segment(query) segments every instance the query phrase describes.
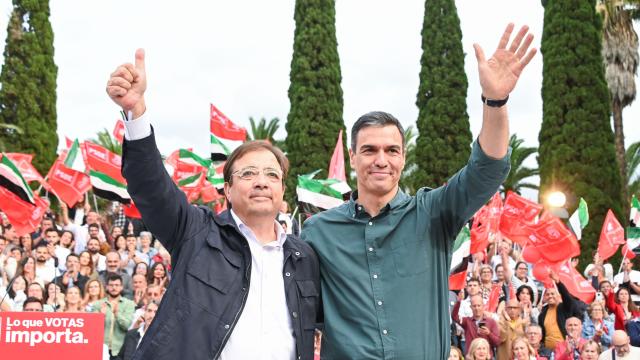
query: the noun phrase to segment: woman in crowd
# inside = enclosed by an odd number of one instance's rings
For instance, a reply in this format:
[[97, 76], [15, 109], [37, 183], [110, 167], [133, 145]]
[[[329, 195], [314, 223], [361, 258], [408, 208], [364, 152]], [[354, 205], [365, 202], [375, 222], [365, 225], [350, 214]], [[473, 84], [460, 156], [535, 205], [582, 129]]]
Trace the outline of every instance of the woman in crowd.
[[68, 287], [66, 292], [65, 301], [64, 312], [73, 312], [75, 313], [80, 312], [84, 312], [84, 308], [82, 304], [82, 299], [80, 291], [80, 288], [76, 286]]
[[27, 298], [30, 297], [34, 297], [40, 300], [43, 304], [43, 311], [48, 312], [53, 312], [53, 307], [48, 304], [44, 304], [45, 296], [45, 292], [43, 287], [39, 284], [36, 282], [29, 284], [29, 285], [27, 289]]
[[75, 242], [73, 233], [69, 230], [64, 230], [61, 235], [60, 240], [59, 242], [61, 246], [68, 249], [73, 253], [74, 253], [75, 246]]
[[448, 360], [464, 360], [464, 358], [462, 354], [462, 352], [459, 348], [455, 346], [451, 346], [450, 353]]
[[580, 354], [580, 359], [583, 360], [596, 360], [598, 359], [601, 352], [601, 350], [600, 345], [596, 342], [592, 340], [588, 340], [583, 346], [582, 350]]
[[80, 275], [86, 276], [90, 279], [98, 279], [98, 273], [95, 267], [92, 256], [87, 250], [81, 252], [79, 256], [80, 268]]
[[626, 321], [640, 316], [640, 311], [630, 298], [630, 294], [628, 289], [621, 286], [615, 294], [615, 298], [612, 290], [609, 290], [607, 294], [605, 294], [607, 307], [615, 316], [615, 330], [625, 330]]
[[84, 298], [82, 302], [85, 309], [85, 311], [89, 312], [93, 310], [93, 305], [99, 300], [105, 297], [105, 291], [104, 287], [101, 282], [97, 279], [94, 279], [87, 281], [84, 291]]
[[24, 251], [25, 253], [30, 255], [32, 254], [33, 246], [33, 242], [30, 234], [26, 234], [19, 237], [19, 241], [20, 245]]
[[526, 262], [522, 261], [517, 261], [515, 268], [515, 274], [511, 275], [510, 269], [506, 269], [506, 274], [507, 278], [511, 280], [511, 284], [514, 290], [518, 290], [522, 285], [527, 285], [531, 291], [530, 294], [531, 298], [529, 302], [533, 308], [538, 301], [538, 296], [537, 291], [533, 293], [533, 289], [537, 289], [536, 283], [532, 277], [528, 277], [529, 270]]
[[166, 268], [164, 264], [159, 262], [159, 263], [154, 263], [147, 275], [147, 283], [150, 285], [158, 285], [165, 289], [168, 285], [169, 279], [168, 274]]
[[4, 303], [9, 304], [11, 311], [21, 311], [23, 302], [26, 298], [26, 294], [28, 282], [26, 278], [22, 275], [16, 275], [10, 288], [0, 287], [0, 299], [4, 298]]
[[17, 272], [18, 275], [23, 275], [29, 284], [33, 282], [37, 282], [44, 287], [44, 281], [38, 277], [37, 277], [35, 269], [36, 263], [36, 259], [32, 256], [24, 256], [18, 265]]
[[533, 304], [534, 294], [534, 290], [530, 286], [525, 284], [517, 288], [516, 295], [522, 310], [522, 318], [529, 318], [531, 324], [537, 324], [538, 318], [540, 312], [538, 308]]
[[47, 285], [46, 290], [46, 304], [50, 305], [53, 309], [53, 311], [57, 311], [64, 308], [65, 302], [65, 296], [60, 287], [53, 282], [52, 282]]
[[599, 301], [594, 301], [589, 305], [588, 312], [584, 317], [583, 324], [582, 337], [588, 340], [592, 340], [602, 345], [602, 349], [607, 350], [611, 343], [611, 337], [614, 331], [614, 324], [607, 319], [607, 315], [605, 311], [605, 307], [603, 303]]
[[512, 358], [515, 360], [536, 360], [537, 357], [533, 348], [525, 337], [517, 337], [512, 343], [511, 349], [513, 354]]
[[485, 264], [480, 267], [480, 272], [479, 277], [480, 281], [481, 293], [485, 304], [488, 302], [491, 291], [493, 287], [493, 271], [490, 265]]
[[152, 233], [145, 231], [141, 232], [139, 237], [140, 239], [140, 249], [139, 251], [143, 258], [147, 259], [147, 263], [150, 265], [152, 264], [151, 259], [157, 254], [157, 250], [152, 247]]
[[136, 264], [134, 272], [134, 274], [140, 274], [145, 276], [146, 278], [149, 271], [148, 269], [149, 267], [145, 262], [141, 262], [137, 264]]
[[487, 340], [483, 338], [479, 337], [473, 340], [470, 344], [466, 359], [469, 360], [491, 360], [490, 351], [490, 346]]

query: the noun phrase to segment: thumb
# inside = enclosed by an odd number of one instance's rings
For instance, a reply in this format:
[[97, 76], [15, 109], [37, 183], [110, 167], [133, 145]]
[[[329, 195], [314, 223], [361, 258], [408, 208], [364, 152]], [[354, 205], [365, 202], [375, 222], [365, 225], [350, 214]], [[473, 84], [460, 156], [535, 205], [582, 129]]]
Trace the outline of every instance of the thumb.
[[136, 50], [135, 57], [135, 68], [138, 70], [144, 71], [145, 69], [145, 53], [144, 49], [140, 48]]
[[477, 61], [478, 61], [478, 64], [484, 63], [486, 60], [485, 55], [482, 49], [479, 44], [475, 43], [473, 45]]

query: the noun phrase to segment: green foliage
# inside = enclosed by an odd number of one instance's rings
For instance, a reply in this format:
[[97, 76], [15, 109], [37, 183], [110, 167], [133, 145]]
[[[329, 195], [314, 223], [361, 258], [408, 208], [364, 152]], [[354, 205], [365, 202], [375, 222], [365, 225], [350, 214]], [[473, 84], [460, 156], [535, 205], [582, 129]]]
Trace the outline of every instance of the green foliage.
[[640, 197], [640, 174], [637, 173], [640, 171], [640, 141], [634, 143], [629, 146], [626, 152], [627, 174], [627, 181], [629, 192], [629, 198], [627, 203], [631, 203], [630, 202], [631, 195], [635, 194], [637, 198]]
[[509, 141], [509, 145], [512, 150], [510, 158], [511, 169], [508, 176], [501, 186], [501, 192], [505, 195], [508, 191], [512, 191], [518, 194], [521, 194], [521, 189], [526, 188], [537, 190], [539, 187], [532, 183], [522, 181], [532, 176], [539, 175], [539, 169], [526, 167], [524, 165], [524, 161], [530, 156], [538, 152], [536, 147], [523, 147], [522, 145], [524, 141], [523, 139], [519, 139], [516, 134], [512, 134]]
[[466, 107], [466, 95], [468, 83], [464, 68], [464, 54], [462, 48], [460, 23], [454, 0], [433, 0], [425, 2], [425, 13], [422, 34], [422, 45], [423, 53], [421, 59], [420, 84], [416, 104], [419, 109], [417, 124], [419, 134], [417, 138], [416, 155], [417, 170], [413, 174], [413, 184], [421, 186], [439, 187], [468, 162], [472, 139]]
[[418, 188], [414, 182], [415, 180], [413, 175], [417, 169], [416, 158], [416, 139], [418, 135], [413, 125], [412, 125], [405, 129], [404, 139], [405, 147], [405, 165], [400, 182], [400, 187], [406, 194], [415, 194]]
[[88, 140], [103, 147], [110, 151], [119, 155], [122, 155], [122, 146], [111, 134], [105, 127], [103, 130], [96, 132], [97, 138], [91, 139]]
[[607, 211], [611, 208], [622, 220], [620, 187], [621, 183], [615, 155], [614, 139], [610, 123], [609, 93], [605, 79], [601, 51], [601, 19], [595, 14], [595, 0], [548, 0], [545, 11], [541, 50], [544, 56], [542, 93], [543, 101], [543, 121], [539, 135], [540, 200], [551, 190], [558, 190], [567, 194], [569, 214], [576, 210], [578, 198], [583, 197], [589, 205], [590, 222], [583, 232], [581, 244], [581, 264], [590, 264], [593, 251], [597, 246], [600, 231]]
[[[335, 31], [335, 0], [296, 0], [294, 16], [296, 25], [294, 36], [293, 55], [291, 63], [289, 95], [290, 109], [286, 125], [287, 134], [286, 147], [290, 164], [290, 173], [287, 180], [287, 200], [291, 201], [294, 197], [298, 175], [308, 173], [322, 168], [321, 178], [325, 176], [340, 129], [345, 130], [343, 119], [343, 95], [341, 87], [341, 73]], [[342, 141], [346, 146], [346, 135]], [[345, 150], [345, 164], [348, 164]], [[346, 174], [351, 171], [347, 167]]]
[[56, 157], [57, 138], [56, 89], [57, 67], [54, 62], [53, 32], [49, 19], [49, 0], [14, 0], [12, 13], [8, 23], [6, 44], [4, 52], [5, 63], [0, 74], [0, 122], [20, 127], [25, 133], [20, 136], [9, 136], [5, 133], [0, 133], [0, 137], [10, 151], [35, 154], [33, 162], [40, 173], [46, 174]]
[[8, 152], [10, 149], [7, 148], [5, 141], [6, 137], [11, 137], [18, 136], [24, 134], [21, 128], [14, 125], [8, 124], [0, 124], [0, 132], [3, 136], [0, 136], [0, 152]]
[[266, 118], [262, 117], [258, 123], [251, 116], [249, 119], [251, 127], [251, 132], [247, 134], [247, 141], [256, 140], [267, 140], [273, 144], [284, 150], [284, 141], [280, 140], [275, 140], [274, 137], [275, 134], [280, 127], [279, 121], [280, 122], [279, 118], [275, 117], [271, 119], [267, 124]]

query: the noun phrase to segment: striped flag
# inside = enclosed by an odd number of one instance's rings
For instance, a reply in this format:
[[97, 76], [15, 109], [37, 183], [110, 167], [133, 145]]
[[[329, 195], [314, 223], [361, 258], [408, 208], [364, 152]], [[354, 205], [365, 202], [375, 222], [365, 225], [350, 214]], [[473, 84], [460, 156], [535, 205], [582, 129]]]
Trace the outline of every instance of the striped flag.
[[86, 167], [82, 155], [81, 151], [80, 144], [77, 138], [71, 143], [71, 145], [68, 150], [65, 158], [63, 162], [64, 166], [70, 169], [80, 172], [85, 173], [86, 171]]
[[179, 149], [178, 154], [178, 161], [187, 164], [191, 165], [200, 166], [204, 168], [209, 168], [211, 164], [211, 160], [202, 158], [193, 152], [189, 150], [185, 149]]
[[588, 207], [586, 201], [582, 198], [580, 198], [579, 204], [577, 209], [571, 216], [569, 220], [571, 226], [575, 234], [577, 239], [579, 240], [581, 239], [582, 231], [587, 225], [589, 221]]
[[[464, 226], [457, 236], [453, 246], [452, 252], [452, 259], [450, 269], [451, 273], [457, 272], [459, 271], [454, 271], [463, 264], [466, 257], [470, 256], [470, 243], [471, 245], [470, 231], [468, 226]], [[462, 270], [467, 271], [466, 265]]]
[[318, 173], [319, 169], [313, 173], [305, 175], [298, 175], [298, 184], [296, 190], [299, 203], [300, 202], [305, 203], [324, 210], [339, 206], [344, 203], [343, 196], [344, 192], [343, 185], [344, 183], [338, 180], [334, 179], [321, 180], [312, 178]]
[[240, 127], [235, 124], [225, 115], [212, 104], [210, 106], [210, 127], [211, 159], [214, 161], [222, 161], [226, 160], [233, 150], [242, 144], [246, 139], [246, 129]]
[[199, 185], [201, 181], [202, 173], [198, 173], [191, 176], [178, 180], [178, 181], [177, 185], [182, 188], [185, 187], [194, 187]]
[[209, 167], [207, 174], [207, 179], [216, 189], [220, 193], [222, 193], [224, 188], [224, 181], [223, 172], [225, 163], [222, 163], [218, 165], [213, 165]]
[[633, 194], [632, 199], [630, 213], [630, 221], [633, 225], [631, 226], [640, 227], [640, 202], [637, 197]]
[[28, 184], [14, 163], [4, 153], [0, 162], [0, 185], [19, 197], [21, 199], [27, 202], [35, 205], [34, 195]]
[[126, 184], [120, 182], [104, 173], [93, 170], [90, 170], [89, 174], [92, 187], [95, 195], [108, 200], [115, 201], [125, 204], [131, 203], [131, 198], [127, 191]]
[[627, 230], [627, 235], [626, 244], [629, 250], [632, 250], [640, 246], [640, 227], [628, 227]]

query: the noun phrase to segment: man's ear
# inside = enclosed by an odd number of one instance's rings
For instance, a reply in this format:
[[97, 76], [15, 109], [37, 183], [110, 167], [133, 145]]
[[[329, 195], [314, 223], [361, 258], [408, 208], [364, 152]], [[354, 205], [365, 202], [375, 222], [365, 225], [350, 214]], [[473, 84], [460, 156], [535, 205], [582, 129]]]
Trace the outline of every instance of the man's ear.
[[225, 196], [227, 199], [227, 201], [230, 197], [231, 191], [231, 185], [227, 182], [225, 182], [224, 185], [224, 190]]
[[349, 152], [349, 156], [350, 166], [353, 170], [354, 167], [354, 157], [355, 155], [352, 149], [350, 147], [348, 151]]

